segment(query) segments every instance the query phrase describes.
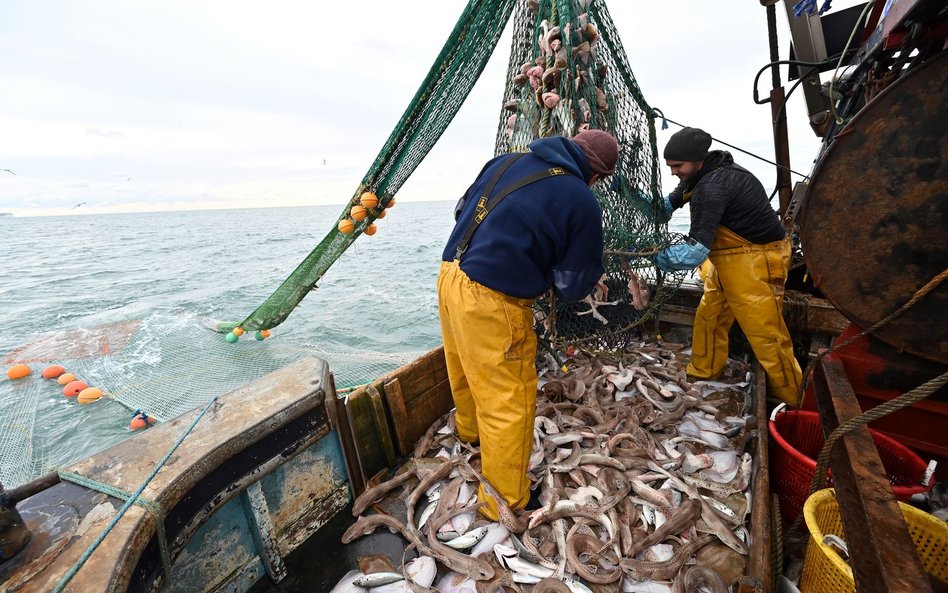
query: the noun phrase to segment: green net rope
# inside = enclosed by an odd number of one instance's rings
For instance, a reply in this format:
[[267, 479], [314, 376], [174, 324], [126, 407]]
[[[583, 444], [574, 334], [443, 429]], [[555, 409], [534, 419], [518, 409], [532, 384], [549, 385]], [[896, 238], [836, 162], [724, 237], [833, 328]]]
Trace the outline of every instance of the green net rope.
[[[604, 1], [555, 0], [518, 3], [514, 16], [514, 32], [506, 86], [495, 145], [496, 155], [512, 151], [525, 151], [534, 139], [555, 135], [571, 136], [588, 127], [610, 131], [621, 145], [617, 174], [593, 187], [603, 212], [607, 293], [600, 292], [595, 311], [591, 302], [557, 303], [550, 295], [539, 300], [535, 308], [539, 322], [537, 327], [547, 344], [562, 349], [571, 343], [588, 349], [613, 350], [638, 337], [631, 330], [656, 317], [660, 305], [672, 295], [684, 276], [680, 274], [671, 276], [659, 273], [645, 256], [618, 256], [614, 252], [651, 253], [679, 239], [668, 232], [657, 211], [660, 198], [660, 180], [653, 112], [640, 90]], [[650, 285], [648, 305], [635, 302], [628, 284], [631, 274]]]
[[[571, 136], [585, 128], [605, 129], [616, 135], [622, 149], [616, 175], [593, 188], [602, 206], [606, 251], [643, 252], [663, 247], [675, 241], [657, 215], [660, 183], [653, 115], [637, 84], [609, 12], [601, 0], [470, 0], [421, 86], [337, 221], [352, 223], [352, 232], [343, 233], [337, 224], [267, 300], [239, 324], [220, 324], [217, 329], [225, 332], [240, 324], [246, 330], [270, 329], [283, 322], [338, 257], [374, 222], [445, 131], [476, 83], [513, 13], [513, 38], [508, 73], [495, 146], [496, 153], [527, 150], [533, 139], [554, 135]], [[609, 303], [592, 311], [589, 303], [559, 304], [549, 297], [540, 300], [536, 311], [547, 340], [558, 345], [578, 343], [595, 349], [621, 346], [631, 330], [653, 317], [683, 277], [661, 275], [645, 257], [606, 257], [608, 295], [602, 298]], [[380, 203], [360, 221], [349, 217], [365, 191], [376, 193]], [[652, 285], [650, 303], [642, 307], [627, 285], [631, 274]]]
[[[336, 225], [265, 302], [238, 324], [246, 330], [257, 330], [273, 328], [283, 322], [334, 262], [365, 230], [389, 204], [403, 184], [422, 161], [454, 118], [482, 72], [494, 50], [513, 9], [515, 0], [470, 0], [417, 92], [340, 216], [339, 221], [347, 220], [352, 206], [358, 204], [363, 191], [372, 191], [380, 200], [379, 207], [368, 211], [368, 215], [361, 221], [353, 220], [354, 230], [346, 235]], [[229, 331], [235, 324], [219, 324], [219, 331]]]

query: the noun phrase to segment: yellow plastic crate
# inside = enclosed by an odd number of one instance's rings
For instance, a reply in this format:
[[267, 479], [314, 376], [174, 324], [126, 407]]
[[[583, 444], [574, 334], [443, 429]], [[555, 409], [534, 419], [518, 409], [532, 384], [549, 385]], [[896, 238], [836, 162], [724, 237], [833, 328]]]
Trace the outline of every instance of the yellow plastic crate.
[[[800, 586], [801, 593], [842, 593], [855, 592], [854, 580], [851, 567], [841, 558], [833, 548], [822, 543], [824, 534], [833, 534], [845, 538], [841, 519], [834, 489], [824, 489], [813, 494], [806, 501], [803, 511], [810, 536], [806, 552]], [[899, 503], [903, 516], [915, 545], [920, 560], [925, 572], [948, 584], [948, 524], [929, 514], [903, 503]]]

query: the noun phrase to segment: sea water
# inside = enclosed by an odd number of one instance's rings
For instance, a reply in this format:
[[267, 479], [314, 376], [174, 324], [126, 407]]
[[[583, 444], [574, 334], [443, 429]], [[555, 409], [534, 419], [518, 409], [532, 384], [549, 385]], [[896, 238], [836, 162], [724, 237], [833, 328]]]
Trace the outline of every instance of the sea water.
[[[0, 375], [0, 482], [10, 488], [130, 437], [131, 408], [142, 407], [163, 421], [304, 355], [312, 354], [327, 359], [339, 385], [364, 383], [440, 344], [436, 283], [442, 248], [453, 226], [453, 202], [400, 202], [378, 226], [378, 234], [358, 238], [268, 341], [256, 342], [248, 333], [234, 346], [204, 327], [209, 320], [240, 321], [268, 297], [336, 223], [342, 206], [171, 212], [0, 219], [0, 355], [5, 369], [25, 345], [50, 351], [41, 353], [113, 396], [85, 406], [63, 396], [60, 384], [38, 377], [48, 361], [31, 362], [32, 376], [15, 382]], [[133, 333], [123, 350], [97, 351], [99, 337], [84, 338], [81, 331], [129, 321]], [[79, 359], [67, 355], [74, 347], [88, 354]], [[72, 345], [53, 339], [69, 335]]]
[[[50, 344], [50, 359], [68, 359], [67, 370], [83, 369], [79, 377], [111, 394], [122, 391], [146, 378], [155, 394], [165, 394], [160, 376], [209, 388], [233, 378], [234, 371], [214, 362], [220, 352], [230, 352], [223, 336], [202, 328], [207, 319], [240, 321], [269, 296], [335, 224], [343, 207], [331, 206], [0, 219], [0, 358], [36, 341]], [[265, 343], [246, 335], [231, 351], [242, 351], [250, 361], [293, 343], [295, 352], [329, 353], [340, 366], [351, 360], [374, 362], [379, 375], [440, 344], [435, 283], [443, 245], [453, 225], [453, 204], [448, 202], [400, 203], [378, 225], [377, 235], [360, 237], [328, 271], [315, 289]], [[0, 377], [0, 480], [6, 487], [91, 454], [129, 436], [130, 409], [109, 398], [86, 406], [63, 396], [61, 385], [38, 377], [47, 362], [34, 362], [32, 376], [15, 382]], [[72, 360], [49, 337], [128, 320], [135, 321], [135, 335], [123, 352]], [[209, 344], [206, 360], [194, 343]], [[185, 359], [169, 365], [179, 352], [187, 352]]]

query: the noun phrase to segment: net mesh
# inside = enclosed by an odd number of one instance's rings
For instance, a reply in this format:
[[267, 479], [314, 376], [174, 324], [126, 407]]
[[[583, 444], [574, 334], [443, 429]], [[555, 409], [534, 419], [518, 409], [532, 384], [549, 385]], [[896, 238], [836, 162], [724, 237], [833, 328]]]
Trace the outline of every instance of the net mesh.
[[[383, 353], [353, 349], [326, 350], [308, 342], [277, 336], [261, 341], [248, 340], [229, 345], [203, 326], [194, 315], [155, 314], [134, 324], [122, 347], [113, 347], [107, 352], [82, 347], [93, 341], [97, 347], [100, 333], [94, 333], [91, 340], [66, 344], [58, 350], [51, 346], [62, 341], [60, 335], [40, 340], [30, 354], [44, 346], [46, 356], [26, 358], [7, 357], [5, 363], [29, 362], [34, 372], [24, 380], [0, 382], [0, 400], [4, 413], [0, 423], [0, 483], [10, 489], [118, 442], [130, 435], [128, 426], [133, 410], [141, 409], [159, 421], [168, 420], [306, 357], [315, 356], [328, 362], [339, 391], [369, 382], [417, 358], [422, 352]], [[57, 363], [89, 385], [102, 389], [107, 397], [90, 405], [78, 405], [75, 398], [64, 398], [59, 382], [41, 379], [39, 370]], [[80, 431], [90, 436], [83, 444], [73, 440]]]
[[[588, 299], [577, 303], [558, 303], [550, 295], [539, 300], [536, 306], [538, 327], [548, 346], [561, 349], [572, 343], [587, 349], [617, 350], [636, 338], [630, 330], [655, 318], [660, 305], [667, 300], [682, 281], [684, 274], [661, 274], [645, 256], [682, 238], [669, 233], [657, 213], [660, 196], [660, 182], [653, 115], [639, 88], [609, 12], [603, 2], [556, 0], [519, 3], [515, 12], [512, 48], [495, 149], [496, 154], [527, 150], [532, 140], [553, 135], [572, 136], [584, 129], [602, 129], [613, 133], [622, 148], [616, 174], [607, 182], [600, 182], [593, 188], [602, 208], [606, 250], [606, 275], [601, 288]], [[637, 278], [642, 281], [632, 288], [628, 282]]]
[[[681, 238], [669, 233], [658, 212], [660, 180], [652, 112], [639, 89], [605, 3], [598, 0], [471, 0], [403, 115], [338, 219], [353, 223], [347, 234], [336, 225], [267, 300], [242, 322], [215, 324], [216, 331], [228, 331], [237, 325], [251, 331], [269, 329], [283, 322], [333, 263], [391, 204], [397, 191], [434, 146], [470, 92], [513, 14], [511, 56], [496, 140], [495, 152], [524, 151], [537, 138], [560, 134], [570, 136], [585, 128], [609, 130], [619, 140], [621, 151], [616, 175], [593, 188], [602, 208], [606, 249], [606, 274], [597, 292], [579, 303], [559, 303], [549, 295], [537, 301], [536, 314], [541, 343], [557, 351], [573, 344], [588, 350], [615, 350], [638, 338], [633, 330], [652, 320], [684, 276], [661, 274], [645, 256]], [[226, 345], [216, 333], [203, 331], [196, 319], [178, 315], [152, 318], [112, 329], [111, 342], [122, 347], [103, 350], [100, 335], [88, 352], [62, 352], [54, 360], [109, 393], [111, 400], [132, 410], [140, 408], [160, 420], [169, 419], [308, 355], [317, 355], [331, 364], [339, 388], [365, 383], [412, 360], [418, 353], [385, 354], [355, 351], [327, 352], [311, 344], [276, 337], [260, 342], [248, 340]], [[71, 450], [55, 456], [35, 445], [49, 440], [36, 430], [38, 418], [55, 411], [43, 402], [65, 400], [41, 379], [32, 378], [26, 382], [0, 384], [4, 415], [0, 425], [0, 481], [9, 486], [20, 484], [52, 467], [93, 452]], [[378, 207], [368, 207], [365, 219], [353, 219], [353, 209], [367, 190], [379, 197]], [[103, 441], [97, 449], [127, 437], [128, 415], [117, 418], [112, 442]], [[61, 343], [83, 343], [81, 336], [70, 336]], [[49, 341], [36, 351], [57, 352]], [[29, 349], [16, 353], [27, 357]]]
[[[495, 48], [513, 9], [516, 0], [472, 0], [468, 4], [417, 92], [340, 216], [339, 222], [351, 221], [352, 231], [344, 234], [336, 225], [319, 244], [268, 299], [238, 325], [248, 330], [270, 329], [283, 322], [332, 264], [374, 221], [390, 204], [399, 189], [428, 153], [452, 121], [486, 65]], [[352, 207], [360, 204], [360, 197], [367, 191], [375, 194], [380, 201], [377, 207], [368, 209], [366, 217], [360, 221], [351, 217]], [[219, 324], [220, 331], [228, 331], [235, 324]]]
[[[283, 322], [332, 264], [389, 206], [397, 191], [427, 155], [457, 113], [484, 68], [512, 14], [514, 18], [510, 64], [495, 152], [525, 151], [534, 139], [558, 134], [571, 136], [584, 128], [606, 129], [616, 135], [622, 149], [618, 171], [609, 184], [601, 183], [594, 189], [602, 206], [607, 249], [636, 255], [609, 254], [602, 301], [610, 305], [563, 305], [543, 298], [537, 310], [551, 344], [579, 343], [596, 348], [623, 347], [631, 329], [645, 323], [681, 282], [683, 275], [663, 276], [642, 256], [677, 240], [656, 217], [660, 184], [652, 110], [645, 102], [604, 2], [587, 0], [470, 0], [424, 81], [337, 221], [352, 224], [347, 234], [337, 225], [264, 303], [238, 325], [247, 330], [269, 329]], [[631, 274], [656, 287], [647, 306], [637, 301], [626, 286]], [[353, 218], [353, 207], [359, 207], [361, 194], [368, 191], [378, 196], [379, 206], [368, 209], [364, 219]], [[223, 323], [217, 329], [227, 332], [237, 324]], [[534, 65], [539, 71], [526, 73]]]

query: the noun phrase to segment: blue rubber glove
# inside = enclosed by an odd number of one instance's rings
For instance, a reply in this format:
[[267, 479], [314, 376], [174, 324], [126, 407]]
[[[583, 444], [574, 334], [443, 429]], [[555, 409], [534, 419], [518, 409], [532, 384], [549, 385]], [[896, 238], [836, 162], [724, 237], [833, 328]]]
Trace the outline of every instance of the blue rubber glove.
[[693, 239], [689, 239], [688, 243], [676, 245], [667, 248], [655, 255], [652, 262], [660, 269], [666, 272], [670, 272], [693, 269], [702, 263], [708, 256], [711, 250]]

